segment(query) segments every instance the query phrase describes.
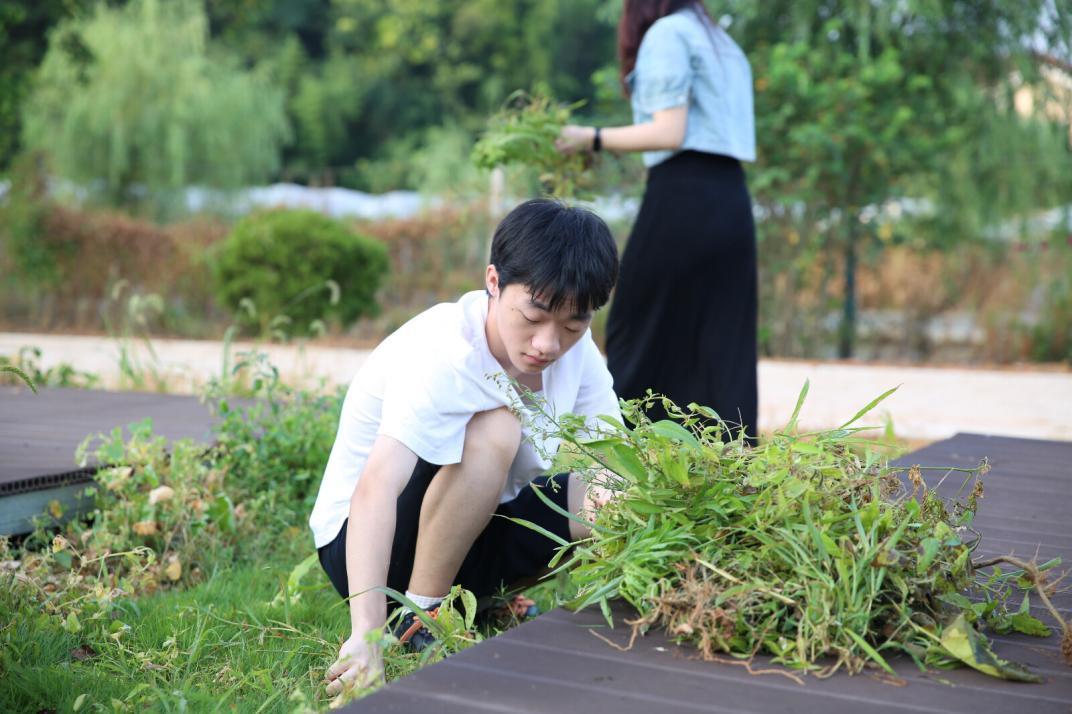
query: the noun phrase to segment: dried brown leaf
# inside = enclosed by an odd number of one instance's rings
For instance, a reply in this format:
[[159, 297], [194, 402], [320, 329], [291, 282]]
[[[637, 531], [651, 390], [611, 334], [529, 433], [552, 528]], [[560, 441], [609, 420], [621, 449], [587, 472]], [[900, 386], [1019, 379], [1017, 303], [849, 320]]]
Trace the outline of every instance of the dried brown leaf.
[[168, 564], [164, 571], [167, 577], [172, 581], [176, 581], [180, 579], [182, 574], [182, 566], [181, 562], [177, 556], [171, 556], [168, 560]]
[[133, 524], [132, 529], [137, 535], [148, 536], [157, 534], [158, 530], [157, 523], [153, 520], [144, 520]]
[[175, 494], [174, 489], [166, 485], [162, 485], [150, 491], [149, 496], [149, 503], [153, 505], [171, 500]]

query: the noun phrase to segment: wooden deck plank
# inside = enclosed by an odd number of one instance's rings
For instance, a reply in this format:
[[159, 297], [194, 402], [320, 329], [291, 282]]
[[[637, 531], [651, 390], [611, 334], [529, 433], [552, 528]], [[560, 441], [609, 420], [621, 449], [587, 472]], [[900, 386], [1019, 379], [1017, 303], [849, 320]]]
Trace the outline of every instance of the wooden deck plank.
[[[690, 653], [653, 634], [641, 640], [629, 652], [619, 652], [588, 633], [593, 628], [623, 645], [629, 640], [624, 629], [608, 633], [598, 612], [571, 615], [557, 611], [406, 678], [405, 694], [434, 697], [442, 714], [466, 711], [473, 701], [497, 707], [493, 711], [560, 712], [740, 711], [769, 712], [821, 711], [833, 714], [863, 712], [1006, 712], [1030, 705], [1032, 711], [1068, 711], [1068, 695], [1072, 693], [1072, 679], [1064, 676], [1050, 695], [1039, 691], [1039, 686], [1005, 684], [971, 671], [936, 672], [921, 676], [910, 662], [898, 662], [897, 670], [909, 683], [899, 687], [867, 674], [821, 681], [806, 676], [803, 687], [779, 675], [750, 675], [741, 667], [688, 659]], [[958, 696], [978, 701], [968, 707], [952, 707], [944, 700], [953, 687], [940, 680], [953, 681]], [[381, 711], [380, 693], [360, 702], [350, 711]], [[1033, 653], [1033, 662], [1060, 672], [1051, 660], [1057, 653]]]
[[66, 389], [43, 389], [36, 395], [25, 388], [0, 387], [0, 491], [23, 480], [73, 471], [75, 450], [87, 436], [109, 432], [115, 427], [122, 427], [129, 436], [128, 424], [152, 418], [154, 432], [171, 440], [187, 438], [205, 441], [211, 440], [211, 416], [207, 407], [196, 397], [145, 393]]
[[[208, 408], [197, 397], [147, 393], [43, 388], [36, 394], [27, 389], [0, 386], [0, 535], [15, 535], [31, 532], [33, 517], [43, 513], [42, 505], [56, 499], [67, 505], [66, 514], [72, 516], [83, 510], [89, 502], [78, 497], [78, 489], [71, 489], [89, 482], [96, 467], [91, 458], [88, 469], [79, 468], [75, 462], [75, 451], [87, 436], [110, 432], [116, 427], [122, 428], [125, 438], [130, 436], [128, 425], [150, 417], [154, 433], [173, 441], [186, 438], [208, 443], [212, 440], [212, 417]], [[251, 404], [251, 400], [234, 400], [239, 408]]]
[[[1046, 681], [1038, 685], [1000, 681], [967, 668], [920, 673], [907, 657], [890, 659], [905, 684], [897, 687], [870, 673], [854, 676], [837, 675], [825, 681], [806, 676], [802, 687], [780, 675], [753, 676], [737, 665], [699, 662], [655, 632], [639, 640], [629, 652], [619, 652], [588, 632], [594, 629], [619, 644], [628, 640], [627, 628], [608, 629], [597, 611], [573, 613], [556, 610], [433, 666], [427, 667], [349, 706], [345, 712], [416, 711], [431, 708], [439, 714], [462, 712], [604, 712], [616, 714], [699, 711], [780, 712], [957, 712], [983, 714], [1021, 710], [1069, 714], [1072, 709], [1072, 669], [1061, 661], [1056, 635], [1043, 639], [1013, 634], [994, 637], [997, 653], [1028, 665]], [[1017, 553], [1020, 557], [1062, 558], [1067, 567], [1072, 561], [1072, 443], [963, 434], [919, 450], [901, 460], [903, 465], [974, 466], [986, 455], [993, 469], [984, 479], [986, 491], [974, 525], [982, 536], [976, 555]], [[1072, 613], [1072, 592], [1056, 593], [1053, 604], [1064, 613]], [[961, 481], [953, 475], [939, 489], [943, 496], [955, 492]], [[925, 481], [934, 488], [943, 473], [925, 472]], [[1034, 601], [1032, 611], [1050, 621]], [[619, 621], [625, 616], [624, 606], [618, 605]], [[767, 659], [757, 658], [757, 669]]]

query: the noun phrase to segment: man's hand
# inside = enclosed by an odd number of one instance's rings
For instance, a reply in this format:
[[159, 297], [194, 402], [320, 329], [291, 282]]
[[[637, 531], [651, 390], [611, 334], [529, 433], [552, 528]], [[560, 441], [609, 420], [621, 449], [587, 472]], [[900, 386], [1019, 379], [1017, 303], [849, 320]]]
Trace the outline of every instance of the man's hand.
[[382, 682], [384, 677], [382, 653], [378, 645], [370, 645], [361, 634], [355, 633], [341, 645], [338, 660], [326, 671], [327, 695], [334, 696], [356, 687], [362, 688]]
[[[615, 497], [617, 493], [596, 482], [588, 482], [576, 473], [571, 473], [569, 480], [569, 491], [568, 495], [569, 507], [573, 514], [590, 524], [595, 522], [599, 510]], [[570, 520], [569, 525], [571, 540], [577, 540], [588, 538], [591, 534], [590, 527], [575, 520]], [[609, 480], [607, 476], [602, 477]]]
[[615, 492], [595, 483], [589, 485], [586, 493], [585, 504], [585, 517], [589, 522], [594, 523], [599, 509], [600, 509], [612, 500], [615, 496]]

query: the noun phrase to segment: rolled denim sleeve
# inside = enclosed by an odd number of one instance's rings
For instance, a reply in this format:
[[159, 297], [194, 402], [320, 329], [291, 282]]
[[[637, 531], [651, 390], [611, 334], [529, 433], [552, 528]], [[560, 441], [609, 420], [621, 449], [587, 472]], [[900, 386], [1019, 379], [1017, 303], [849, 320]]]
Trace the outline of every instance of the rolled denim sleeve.
[[645, 34], [638, 52], [633, 89], [633, 98], [637, 108], [649, 114], [659, 111], [688, 104], [693, 74], [687, 41], [673, 24], [664, 20], [655, 23]]

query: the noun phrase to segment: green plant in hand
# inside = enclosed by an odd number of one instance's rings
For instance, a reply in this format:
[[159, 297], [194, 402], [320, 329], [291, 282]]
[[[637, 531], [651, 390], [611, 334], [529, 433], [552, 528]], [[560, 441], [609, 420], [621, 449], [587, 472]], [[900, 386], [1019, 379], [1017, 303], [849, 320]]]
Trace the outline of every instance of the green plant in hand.
[[571, 113], [581, 104], [566, 105], [557, 103], [544, 92], [529, 93], [519, 90], [509, 97], [501, 110], [489, 119], [487, 128], [473, 150], [472, 159], [479, 168], [489, 169], [511, 165], [523, 165], [537, 170], [540, 182], [548, 194], [564, 198], [580, 197], [591, 183], [588, 171], [592, 156], [582, 152], [566, 155], [556, 150], [555, 143], [563, 126], [569, 123]]
[[[979, 628], [985, 624], [999, 632], [1016, 630], [1029, 634], [1049, 634], [1049, 627], [1029, 614], [1027, 594], [1018, 612], [1005, 607], [1023, 577], [1045, 602], [1045, 571], [1058, 563], [1026, 564], [1010, 572], [981, 576], [980, 570], [995, 563], [971, 562], [979, 536], [971, 529], [986, 463], [972, 469], [941, 469], [964, 477], [966, 498], [948, 503], [925, 484], [920, 468], [891, 467], [853, 425], [891, 392], [882, 395], [837, 430], [799, 434], [795, 425], [808, 388], [806, 384], [789, 425], [754, 448], [741, 440], [723, 441], [726, 425], [712, 410], [692, 404], [685, 410], [655, 395], [625, 403], [624, 414], [633, 428], [607, 418], [610, 432], [592, 440], [581, 421], [569, 416], [558, 420], [558, 434], [568, 445], [555, 468], [578, 470], [615, 495], [598, 513], [591, 538], [562, 553], [559, 570], [568, 570], [577, 589], [574, 608], [599, 604], [610, 619], [609, 600], [620, 597], [635, 608], [634, 635], [656, 626], [697, 648], [706, 659], [725, 653], [746, 657], [765, 651], [778, 662], [825, 676], [841, 669], [856, 673], [869, 663], [893, 673], [885, 658], [892, 653], [908, 653], [921, 667], [966, 664], [993, 676], [1024, 681], [1039, 681], [1026, 668], [995, 658]], [[644, 412], [659, 401], [673, 418], [652, 423]]]

